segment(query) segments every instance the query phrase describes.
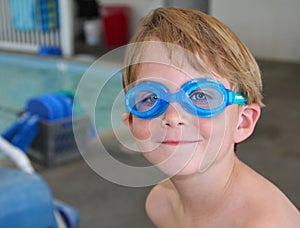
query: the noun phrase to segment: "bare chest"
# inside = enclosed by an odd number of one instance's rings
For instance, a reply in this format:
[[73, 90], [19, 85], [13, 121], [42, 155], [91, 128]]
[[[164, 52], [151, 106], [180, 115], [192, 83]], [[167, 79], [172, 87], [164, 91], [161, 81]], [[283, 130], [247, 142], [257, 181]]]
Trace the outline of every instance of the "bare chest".
[[242, 223], [243, 222], [239, 221], [239, 218], [235, 218], [231, 216], [216, 215], [212, 216], [212, 215], [203, 216], [196, 218], [192, 217], [190, 214], [178, 213], [171, 212], [169, 216], [167, 216], [165, 221], [159, 227], [164, 228], [174, 227], [175, 228], [183, 228], [181, 227], [190, 228], [198, 228], [196, 227], [203, 228], [221, 228], [219, 227], [228, 228], [235, 228], [242, 227]]
[[219, 213], [211, 214], [200, 213], [202, 212], [192, 214], [184, 211], [179, 205], [175, 208], [169, 208], [170, 210], [165, 215], [165, 219], [161, 220], [161, 226], [157, 226], [160, 228], [168, 227], [181, 228], [183, 227], [188, 228], [204, 227], [205, 228], [237, 228], [242, 227], [245, 221], [245, 217], [241, 215], [244, 214], [238, 212], [230, 213], [231, 210], [226, 211], [226, 210]]

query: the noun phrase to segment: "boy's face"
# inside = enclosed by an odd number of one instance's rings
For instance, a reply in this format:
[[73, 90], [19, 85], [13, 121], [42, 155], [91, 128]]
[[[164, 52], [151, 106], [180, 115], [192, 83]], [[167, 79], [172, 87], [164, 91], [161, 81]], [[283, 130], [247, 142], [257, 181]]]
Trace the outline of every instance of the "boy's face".
[[[234, 133], [238, 123], [238, 106], [234, 105], [228, 106], [223, 113], [212, 118], [200, 118], [187, 112], [176, 102], [172, 102], [163, 114], [155, 118], [147, 120], [139, 118], [133, 115], [128, 119], [128, 123], [140, 149], [144, 155], [152, 164], [156, 165], [170, 176], [177, 174], [185, 175], [205, 170], [225, 156], [231, 151], [233, 151], [233, 141]], [[183, 69], [179, 69], [171, 64], [143, 63], [139, 66], [135, 83], [143, 81], [152, 81], [161, 83], [167, 87], [171, 93], [177, 92], [184, 83], [196, 78], [208, 78], [207, 73], [200, 73], [195, 71], [191, 66], [185, 65]], [[214, 78], [222, 83], [226, 88], [230, 88], [228, 81], [223, 78]]]

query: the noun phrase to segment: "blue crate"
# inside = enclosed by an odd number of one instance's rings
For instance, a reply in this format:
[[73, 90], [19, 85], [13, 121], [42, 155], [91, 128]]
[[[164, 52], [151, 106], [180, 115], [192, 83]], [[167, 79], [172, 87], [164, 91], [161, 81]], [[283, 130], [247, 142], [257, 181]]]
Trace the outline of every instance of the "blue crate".
[[49, 166], [56, 164], [62, 163], [75, 158], [81, 157], [78, 147], [75, 140], [74, 133], [74, 129], [76, 132], [76, 139], [82, 148], [87, 145], [91, 138], [91, 122], [89, 116], [79, 116], [81, 117], [61, 119], [56, 121], [46, 122], [48, 121], [40, 121], [39, 128], [39, 132], [28, 151], [29, 157], [44, 165]]

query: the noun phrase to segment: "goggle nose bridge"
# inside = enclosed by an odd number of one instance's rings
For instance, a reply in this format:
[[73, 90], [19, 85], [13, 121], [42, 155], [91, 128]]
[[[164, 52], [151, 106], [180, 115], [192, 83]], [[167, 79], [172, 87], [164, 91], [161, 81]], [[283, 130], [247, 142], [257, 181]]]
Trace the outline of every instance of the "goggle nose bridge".
[[164, 94], [160, 99], [161, 99], [169, 104], [172, 102], [176, 102], [182, 105], [182, 101], [186, 96], [186, 92], [182, 89], [181, 88], [178, 92], [172, 93], [169, 92], [165, 93]]

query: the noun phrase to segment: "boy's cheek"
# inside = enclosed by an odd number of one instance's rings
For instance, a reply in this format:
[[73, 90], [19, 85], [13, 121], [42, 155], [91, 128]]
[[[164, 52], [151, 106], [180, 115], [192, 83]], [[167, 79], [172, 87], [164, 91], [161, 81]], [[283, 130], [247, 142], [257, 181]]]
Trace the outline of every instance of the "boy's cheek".
[[226, 140], [226, 135], [228, 135], [229, 126], [231, 126], [228, 119], [227, 120], [226, 115], [227, 114], [223, 113], [219, 115], [212, 118], [202, 118], [195, 123], [195, 126], [197, 126], [199, 136], [202, 137], [209, 148], [219, 147], [224, 143], [223, 140]]
[[158, 140], [162, 140], [164, 137], [166, 133], [166, 129], [161, 128], [161, 120], [160, 118], [156, 118], [149, 120], [145, 120], [135, 117], [133, 117], [132, 126], [132, 132], [136, 139], [145, 142], [151, 142], [151, 141], [155, 142]]
[[122, 120], [126, 126], [130, 129], [134, 137], [138, 140], [144, 140], [149, 138], [151, 134], [150, 135], [149, 126], [149, 121], [144, 120], [136, 117], [131, 114], [126, 112], [127, 113], [123, 113], [122, 118]]
[[133, 117], [132, 122], [132, 132], [134, 136], [137, 140], [144, 140], [142, 141], [149, 139], [151, 137], [150, 122], [149, 120], [143, 120], [136, 117]]
[[199, 136], [200, 136], [204, 138], [209, 138], [211, 135], [213, 123], [212, 119], [210, 118], [204, 119], [206, 118], [199, 119], [199, 118], [193, 123], [193, 126], [197, 126]]

